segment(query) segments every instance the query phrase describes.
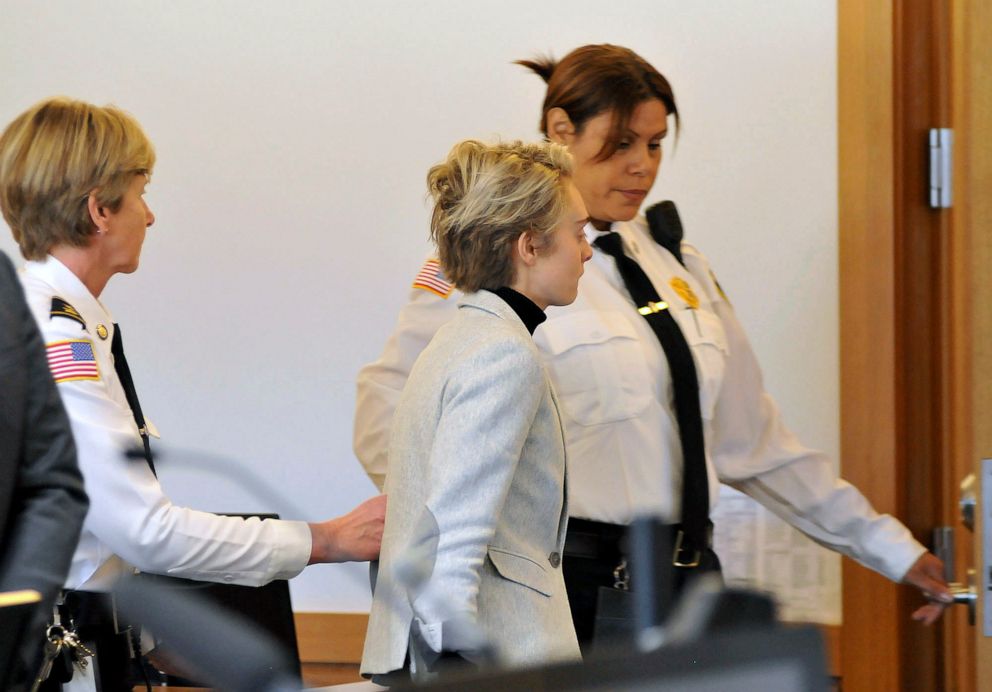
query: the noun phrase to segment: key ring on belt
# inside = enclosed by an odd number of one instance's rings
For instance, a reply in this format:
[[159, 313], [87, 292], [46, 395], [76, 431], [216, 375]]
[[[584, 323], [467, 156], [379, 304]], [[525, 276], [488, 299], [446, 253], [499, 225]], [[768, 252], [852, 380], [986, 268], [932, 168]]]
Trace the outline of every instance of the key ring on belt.
[[614, 584], [614, 588], [623, 591], [628, 591], [630, 582], [629, 572], [627, 568], [627, 563], [626, 559], [621, 559], [620, 563], [613, 569]]

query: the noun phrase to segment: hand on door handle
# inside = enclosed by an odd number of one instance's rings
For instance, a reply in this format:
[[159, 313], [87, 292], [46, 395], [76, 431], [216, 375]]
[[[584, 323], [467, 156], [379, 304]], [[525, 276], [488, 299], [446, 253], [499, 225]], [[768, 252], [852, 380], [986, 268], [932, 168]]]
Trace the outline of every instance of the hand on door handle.
[[975, 586], [975, 569], [969, 569], [967, 573], [967, 584], [953, 582], [948, 585], [954, 599], [954, 603], [967, 605], [968, 610], [968, 620], [970, 625], [974, 626], [976, 621], [976, 606], [978, 599], [977, 592]]
[[903, 582], [919, 588], [929, 602], [912, 613], [912, 618], [929, 626], [939, 619], [947, 605], [954, 603], [954, 598], [944, 579], [944, 567], [942, 561], [930, 552], [922, 554], [903, 577]]

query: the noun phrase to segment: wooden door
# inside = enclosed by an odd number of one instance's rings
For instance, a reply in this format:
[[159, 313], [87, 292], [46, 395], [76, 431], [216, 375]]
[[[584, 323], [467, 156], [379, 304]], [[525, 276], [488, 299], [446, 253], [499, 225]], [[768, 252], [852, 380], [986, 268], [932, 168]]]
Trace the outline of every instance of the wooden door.
[[[983, 454], [992, 458], [992, 428], [979, 412], [992, 410], [992, 283], [983, 278], [992, 266], [989, 120], [992, 115], [992, 8], [983, 0], [841, 0], [839, 4], [839, 74], [842, 434], [842, 472], [868, 495], [879, 510], [899, 516], [928, 545], [933, 526], [953, 526], [956, 539], [956, 579], [963, 581], [977, 545], [959, 521], [958, 484]], [[965, 608], [955, 607], [936, 628], [922, 628], [908, 619], [920, 596], [849, 563], [844, 567], [844, 624], [841, 635], [844, 690], [992, 690], [992, 654], [979, 630], [968, 625]], [[952, 127], [955, 138], [954, 206], [950, 210], [929, 209], [927, 131], [931, 127]]]
[[[956, 139], [955, 175], [957, 186], [948, 263], [956, 288], [953, 308], [957, 316], [953, 352], [957, 362], [951, 378], [957, 387], [954, 473], [959, 476], [969, 471], [981, 479], [981, 458], [992, 458], [992, 4], [986, 0], [955, 0], [952, 8], [952, 118]], [[969, 630], [959, 648], [949, 652], [962, 674], [956, 680], [966, 690], [963, 674], [972, 675], [977, 692], [992, 692], [992, 637], [986, 636], [982, 624], [984, 616], [984, 595], [992, 588], [990, 566], [982, 560], [982, 540], [974, 540], [967, 553], [959, 550], [962, 560], [976, 569], [976, 586], [979, 595], [976, 626]], [[979, 488], [975, 535], [980, 538], [992, 515], [992, 507], [982, 506]]]

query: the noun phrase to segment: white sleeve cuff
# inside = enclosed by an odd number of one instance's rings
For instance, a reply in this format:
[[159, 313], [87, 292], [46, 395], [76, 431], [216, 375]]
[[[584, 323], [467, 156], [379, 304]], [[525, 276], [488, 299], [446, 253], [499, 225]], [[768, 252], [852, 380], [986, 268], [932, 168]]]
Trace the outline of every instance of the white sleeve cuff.
[[907, 527], [890, 515], [880, 515], [872, 521], [867, 535], [860, 546], [861, 550], [854, 557], [864, 565], [882, 574], [894, 582], [900, 583], [907, 572], [927, 549], [914, 538]]
[[267, 520], [266, 523], [272, 522], [274, 531], [272, 535], [273, 547], [271, 567], [273, 572], [272, 579], [289, 579], [298, 575], [308, 564], [312, 550], [312, 535], [309, 525], [303, 521], [277, 521]]

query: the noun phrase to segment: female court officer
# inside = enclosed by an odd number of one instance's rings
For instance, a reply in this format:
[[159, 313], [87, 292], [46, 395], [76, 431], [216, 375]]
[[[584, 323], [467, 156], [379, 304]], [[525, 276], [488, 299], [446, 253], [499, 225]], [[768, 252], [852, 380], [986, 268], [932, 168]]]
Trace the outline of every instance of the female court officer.
[[[775, 404], [763, 388], [761, 373], [744, 332], [702, 254], [665, 223], [650, 224], [638, 211], [654, 184], [670, 119], [679, 120], [674, 96], [666, 78], [633, 51], [614, 45], [589, 45], [576, 49], [561, 60], [520, 61], [548, 82], [539, 128], [549, 140], [567, 145], [575, 160], [574, 179], [593, 221], [585, 228], [594, 252], [573, 305], [551, 310], [536, 335], [565, 412], [571, 515], [564, 567], [579, 641], [588, 641], [593, 631], [597, 589], [624, 580], [621, 541], [625, 526], [639, 513], [659, 514], [672, 523], [676, 583], [693, 570], [719, 567], [707, 542], [706, 520], [721, 481], [750, 495], [818, 542], [851, 557], [895, 581], [909, 582], [935, 597], [948, 598], [939, 560], [924, 549], [897, 519], [877, 514], [858, 490], [836, 477], [828, 457], [802, 446], [783, 423]], [[430, 260], [414, 281], [414, 288], [380, 359], [364, 368], [359, 375], [354, 449], [371, 477], [380, 485], [387, 468], [386, 438], [393, 410], [411, 365], [437, 328], [454, 314], [455, 292]], [[930, 624], [942, 608], [930, 603], [913, 615]]]
[[[571, 179], [571, 157], [561, 144], [490, 144], [467, 140], [453, 147], [446, 160], [430, 169], [428, 184], [435, 206], [430, 229], [446, 273], [464, 294], [453, 319], [438, 331], [416, 361], [395, 412], [390, 448], [391, 466], [386, 486], [390, 501], [362, 666], [363, 674], [385, 683], [390, 673], [427, 678], [442, 655], [450, 652], [472, 659], [482, 654], [457, 633], [477, 629], [503, 665], [520, 665], [580, 657], [560, 565], [567, 515], [565, 492], [565, 448], [556, 396], [532, 335], [548, 307], [566, 305], [576, 298], [578, 281], [591, 252], [583, 229], [589, 217]], [[424, 575], [412, 584], [411, 573]]]
[[[113, 275], [136, 271], [145, 235], [155, 218], [142, 197], [156, 158], [151, 144], [134, 118], [120, 110], [57, 97], [37, 104], [14, 120], [0, 136], [0, 207], [27, 262], [22, 278], [27, 300], [46, 344], [49, 365], [70, 419], [90, 506], [65, 586], [79, 606], [102, 599], [88, 594], [110, 591], [118, 577], [132, 569], [202, 580], [255, 586], [297, 575], [307, 564], [372, 559], [378, 555], [386, 498], [370, 499], [347, 515], [321, 523], [224, 517], [172, 505], [156, 478], [148, 449], [148, 435], [155, 435], [151, 422], [144, 418], [121, 347], [121, 332], [99, 297]], [[120, 636], [111, 617], [79, 633], [101, 657], [101, 649], [114, 647]], [[146, 459], [128, 460], [123, 453], [136, 446], [145, 448]], [[124, 680], [103, 678], [101, 690], [117, 689]], [[96, 668], [104, 674], [123, 672], [106, 666], [88, 666], [87, 677]]]

